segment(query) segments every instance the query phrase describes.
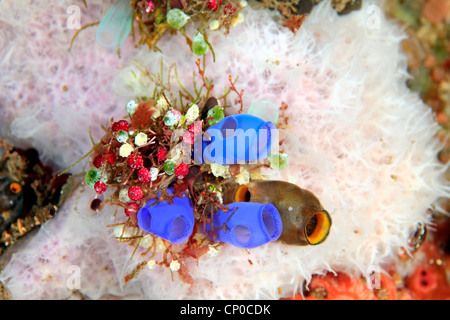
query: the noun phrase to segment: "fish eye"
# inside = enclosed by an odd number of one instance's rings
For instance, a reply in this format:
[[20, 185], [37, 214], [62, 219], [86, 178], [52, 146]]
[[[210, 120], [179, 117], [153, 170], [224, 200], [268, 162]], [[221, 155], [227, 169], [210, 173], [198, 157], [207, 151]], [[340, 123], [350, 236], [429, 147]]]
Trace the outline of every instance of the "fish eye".
[[12, 182], [9, 187], [10, 191], [14, 194], [17, 194], [21, 192], [22, 190], [22, 188], [20, 184], [16, 182]]
[[234, 199], [235, 202], [250, 202], [251, 198], [251, 194], [249, 190], [248, 191], [248, 186], [242, 185], [244, 186], [239, 187], [236, 191]]
[[307, 223], [305, 227], [305, 233], [308, 243], [312, 245], [316, 245], [322, 243], [327, 237], [329, 233], [331, 226], [331, 219], [327, 211], [324, 210], [315, 214]]

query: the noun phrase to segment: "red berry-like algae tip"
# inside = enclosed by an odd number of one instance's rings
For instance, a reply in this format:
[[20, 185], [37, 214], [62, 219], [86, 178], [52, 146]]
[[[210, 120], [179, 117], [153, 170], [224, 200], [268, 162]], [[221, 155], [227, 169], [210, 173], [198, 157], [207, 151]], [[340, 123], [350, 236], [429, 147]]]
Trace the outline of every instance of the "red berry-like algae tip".
[[130, 167], [133, 169], [139, 169], [143, 167], [143, 159], [141, 155], [137, 154], [131, 154], [128, 158], [127, 162], [129, 167]]
[[109, 164], [114, 164], [116, 162], [116, 158], [114, 154], [112, 153], [107, 153], [103, 156]]
[[138, 212], [140, 208], [136, 203], [128, 203], [126, 209], [125, 207], [124, 211], [127, 216], [129, 216]]
[[134, 201], [138, 201], [142, 199], [144, 195], [142, 190], [141, 187], [137, 186], [133, 186], [129, 188], [128, 193], [129, 198]]
[[105, 154], [96, 156], [93, 160], [93, 165], [97, 168], [103, 167], [102, 166], [105, 161], [106, 161], [111, 165], [115, 163], [116, 161], [115, 155], [112, 153], [107, 153]]
[[94, 185], [94, 189], [98, 195], [99, 194], [100, 194], [106, 191], [107, 189], [107, 188], [104, 182], [100, 181], [97, 181]]
[[177, 178], [179, 179], [183, 179], [188, 174], [189, 170], [189, 166], [185, 163], [181, 163], [175, 170], [174, 172]]
[[150, 181], [151, 177], [150, 170], [147, 170], [149, 169], [143, 167], [143, 168], [140, 169], [138, 173], [138, 180], [142, 183], [148, 183]]
[[216, 11], [218, 9], [218, 5], [217, 0], [210, 0], [208, 4], [209, 9], [212, 11]]
[[202, 127], [201, 123], [195, 122], [190, 125], [189, 124], [188, 131], [191, 133], [195, 136], [199, 135], [202, 131]]
[[99, 155], [95, 157], [93, 161], [93, 165], [97, 168], [100, 168], [102, 165], [103, 164], [102, 155]]
[[164, 161], [166, 160], [166, 156], [168, 153], [168, 151], [166, 149], [162, 148], [160, 148], [157, 153], [157, 157], [159, 161]]
[[117, 122], [114, 122], [112, 125], [112, 131], [115, 132], [119, 132], [117, 131], [122, 130], [128, 132], [129, 128], [129, 123], [125, 120], [121, 120]]

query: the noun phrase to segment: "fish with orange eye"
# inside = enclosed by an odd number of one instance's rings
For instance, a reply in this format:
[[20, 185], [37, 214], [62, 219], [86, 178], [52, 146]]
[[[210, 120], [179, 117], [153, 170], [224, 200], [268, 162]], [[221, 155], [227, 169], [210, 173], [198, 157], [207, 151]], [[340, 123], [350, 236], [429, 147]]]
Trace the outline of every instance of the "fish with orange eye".
[[314, 194], [291, 183], [283, 181], [253, 181], [248, 184], [244, 185], [233, 184], [224, 186], [223, 199], [224, 204], [235, 202], [255, 202], [265, 204], [270, 203], [274, 205], [279, 212], [283, 226], [283, 230], [279, 240], [286, 244], [303, 246], [310, 245], [317, 245], [324, 242], [328, 237], [332, 223], [332, 220], [329, 214], [322, 206], [320, 202]]
[[0, 233], [4, 231], [7, 227], [24, 213], [24, 195], [22, 185], [8, 177], [2, 177], [0, 180]]

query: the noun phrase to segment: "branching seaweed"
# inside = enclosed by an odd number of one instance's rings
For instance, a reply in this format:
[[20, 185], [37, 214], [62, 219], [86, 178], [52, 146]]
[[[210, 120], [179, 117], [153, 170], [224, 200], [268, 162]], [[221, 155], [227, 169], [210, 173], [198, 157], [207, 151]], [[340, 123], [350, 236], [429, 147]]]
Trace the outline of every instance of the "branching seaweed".
[[96, 21], [96, 22], [89, 23], [83, 26], [78, 30], [76, 32], [73, 36], [70, 43], [68, 50], [69, 51], [70, 51], [73, 45], [75, 39], [81, 31], [87, 28], [88, 27], [97, 25], [101, 22], [100, 21]]
[[[145, 44], [152, 50], [161, 51], [157, 46], [157, 43], [166, 32], [176, 33], [178, 30], [185, 37], [188, 45], [192, 50], [192, 40], [186, 32], [184, 24], [189, 23], [193, 25], [197, 33], [199, 32], [204, 36], [204, 40], [206, 44], [211, 50], [214, 62], [215, 60], [215, 54], [212, 46], [208, 39], [208, 32], [223, 29], [225, 34], [229, 33], [231, 27], [241, 22], [243, 18], [241, 11], [242, 7], [246, 6], [246, 1], [241, 1], [223, 0], [215, 2], [207, 0], [197, 0], [189, 1], [181, 0], [177, 3], [166, 0], [158, 1], [136, 0], [131, 0], [130, 5], [133, 11], [132, 16], [132, 26], [131, 31], [133, 39], [137, 46]], [[175, 25], [167, 18], [168, 14], [171, 10], [179, 10], [187, 17], [186, 21], [180, 25]], [[77, 31], [73, 37], [68, 51], [72, 48], [75, 39], [78, 34], [87, 27], [97, 25], [100, 21], [87, 24]], [[136, 39], [135, 30], [139, 33], [140, 37], [136, 44]], [[83, 0], [85, 6], [87, 9], [87, 2]], [[170, 7], [172, 3], [175, 7]], [[204, 55], [203, 52], [198, 55]], [[120, 57], [119, 49], [118, 53]]]

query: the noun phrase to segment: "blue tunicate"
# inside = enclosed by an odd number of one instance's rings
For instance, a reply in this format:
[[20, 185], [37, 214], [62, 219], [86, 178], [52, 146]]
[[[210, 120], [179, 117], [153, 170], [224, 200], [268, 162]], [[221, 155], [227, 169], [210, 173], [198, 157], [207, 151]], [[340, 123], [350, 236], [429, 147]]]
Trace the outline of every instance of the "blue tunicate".
[[254, 248], [276, 240], [281, 236], [282, 230], [282, 223], [280, 215], [275, 206], [271, 204], [264, 204], [248, 202], [236, 202], [228, 205], [228, 211], [219, 210], [213, 217], [213, 231], [210, 224], [204, 224], [205, 231], [209, 236], [211, 240], [217, 240], [242, 248]]
[[[137, 215], [138, 225], [141, 229], [149, 232], [169, 241], [173, 244], [180, 244], [186, 242], [192, 233], [195, 222], [194, 215], [194, 209], [191, 200], [186, 194], [181, 197], [177, 196], [172, 199], [172, 204], [168, 201], [164, 201], [154, 204], [157, 200], [151, 199], [144, 207], [140, 209]], [[173, 188], [167, 188], [166, 195], [173, 196]]]
[[203, 141], [202, 147], [204, 159], [210, 162], [220, 164], [232, 164], [243, 163], [247, 161], [252, 161], [266, 159], [269, 155], [273, 146], [277, 139], [277, 128], [273, 123], [248, 114], [237, 114], [226, 117], [218, 123], [208, 128], [205, 133], [207, 137], [212, 137], [207, 141]]
[[129, 0], [120, 0], [112, 6], [106, 13], [99, 24], [96, 35], [97, 42], [103, 46], [117, 49], [121, 47], [130, 33], [132, 27], [133, 11]]

